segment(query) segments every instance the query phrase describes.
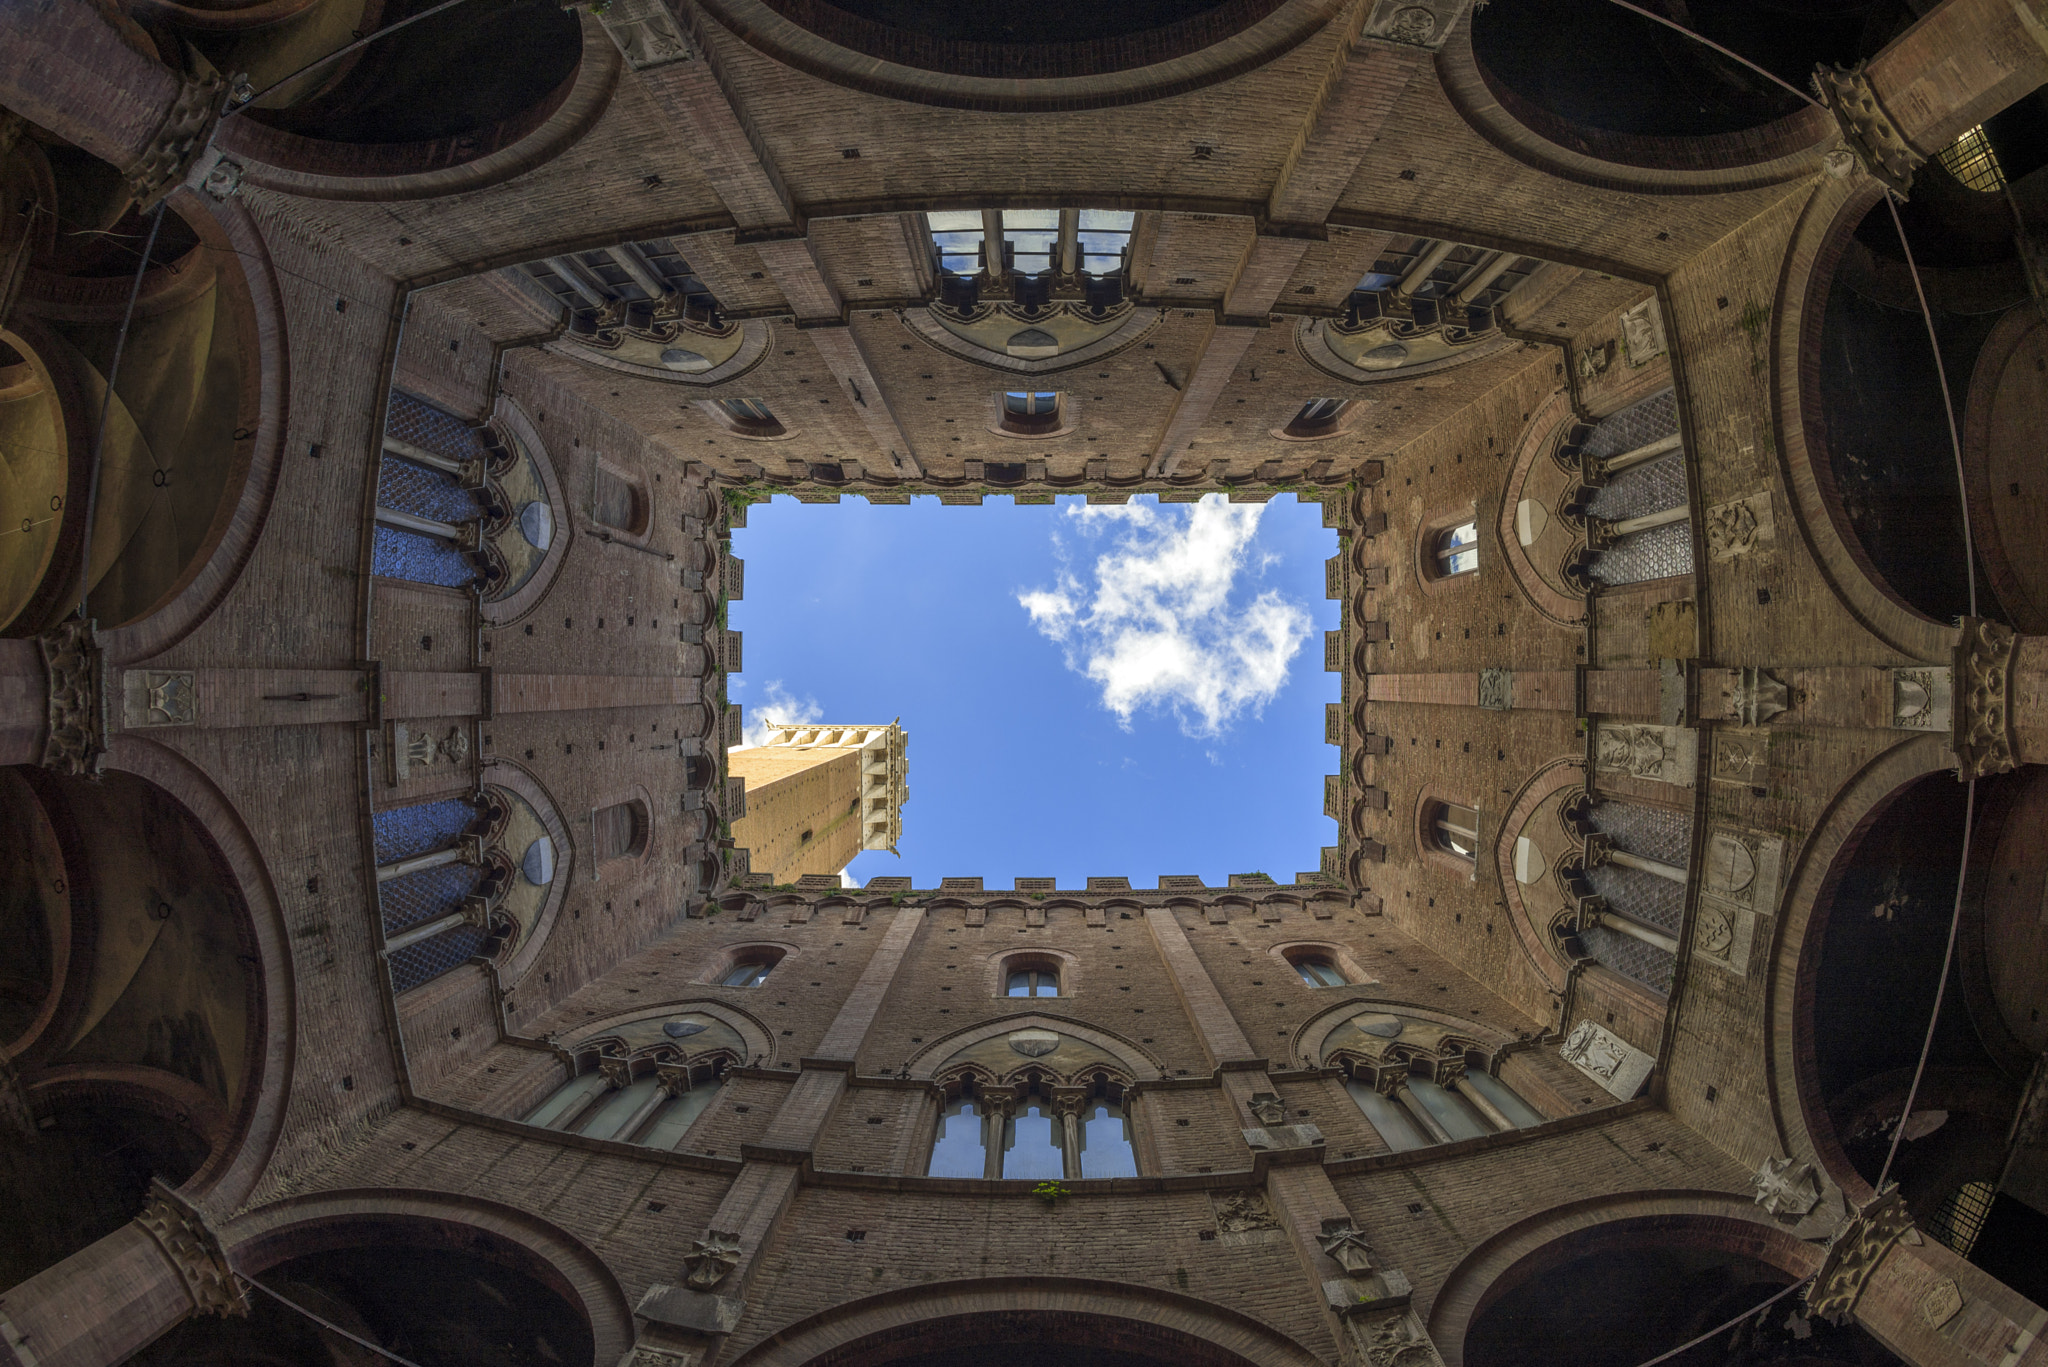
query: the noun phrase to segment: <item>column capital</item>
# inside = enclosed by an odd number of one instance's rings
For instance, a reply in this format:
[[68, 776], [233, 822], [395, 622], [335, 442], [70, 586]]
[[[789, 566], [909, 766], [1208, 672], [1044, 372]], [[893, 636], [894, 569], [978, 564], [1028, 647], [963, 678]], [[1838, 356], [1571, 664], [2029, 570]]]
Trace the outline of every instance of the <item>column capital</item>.
[[108, 726], [104, 660], [93, 620], [70, 619], [39, 635], [38, 639], [47, 675], [47, 725], [42, 761], [43, 766], [77, 778], [99, 773], [107, 746]]
[[220, 1315], [248, 1315], [246, 1292], [240, 1287], [217, 1235], [201, 1212], [159, 1179], [153, 1179], [148, 1203], [135, 1220], [159, 1245], [179, 1275], [199, 1312]]
[[1963, 618], [1955, 651], [1952, 678], [1953, 737], [1960, 778], [1967, 780], [2012, 770], [2018, 766], [2012, 716], [2012, 680], [2020, 639], [2012, 629], [1982, 618]]
[[1841, 1325], [1852, 1316], [1866, 1284], [1894, 1243], [1903, 1237], [1919, 1238], [1898, 1187], [1894, 1184], [1868, 1205], [1859, 1210], [1832, 1239], [1824, 1263], [1805, 1294], [1809, 1313]]

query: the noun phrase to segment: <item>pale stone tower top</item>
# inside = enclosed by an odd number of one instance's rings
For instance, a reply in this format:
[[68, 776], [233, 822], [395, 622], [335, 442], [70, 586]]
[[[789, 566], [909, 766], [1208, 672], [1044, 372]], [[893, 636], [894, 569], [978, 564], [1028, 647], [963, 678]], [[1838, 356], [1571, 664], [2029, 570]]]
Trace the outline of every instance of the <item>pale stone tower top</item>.
[[731, 750], [728, 771], [745, 782], [745, 814], [734, 823], [734, 842], [750, 850], [751, 868], [789, 882], [804, 874], [838, 873], [862, 850], [894, 850], [901, 836], [901, 807], [907, 800], [907, 735], [898, 722], [883, 724], [810, 723], [774, 726], [763, 744]]

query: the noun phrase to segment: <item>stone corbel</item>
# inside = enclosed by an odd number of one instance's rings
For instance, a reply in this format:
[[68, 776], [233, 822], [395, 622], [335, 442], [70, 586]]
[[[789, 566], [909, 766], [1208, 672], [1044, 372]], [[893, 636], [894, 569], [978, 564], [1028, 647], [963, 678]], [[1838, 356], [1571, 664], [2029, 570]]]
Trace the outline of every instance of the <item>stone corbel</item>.
[[145, 148], [122, 173], [139, 211], [151, 208], [181, 182], [210, 141], [212, 132], [223, 110], [226, 83], [218, 73], [210, 72], [196, 78], [182, 78], [178, 95]]
[[246, 1316], [249, 1312], [246, 1296], [229, 1264], [220, 1241], [202, 1214], [160, 1179], [153, 1179], [148, 1203], [136, 1220], [157, 1242], [179, 1274], [199, 1313]]
[[95, 622], [70, 619], [45, 632], [38, 638], [48, 680], [46, 737], [42, 765], [73, 777], [90, 777], [99, 774], [107, 744], [108, 726], [104, 657], [97, 643]]
[[704, 1238], [694, 1241], [690, 1252], [682, 1257], [686, 1270], [685, 1285], [694, 1291], [711, 1291], [734, 1270], [740, 1259], [739, 1235], [734, 1232], [707, 1230]]
[[1776, 1217], [1804, 1217], [1818, 1203], [1821, 1194], [1812, 1166], [1787, 1157], [1766, 1159], [1752, 1178], [1755, 1203]]
[[1746, 726], [1764, 725], [1788, 709], [1791, 701], [1788, 686], [1771, 671], [1756, 666], [1723, 671], [1722, 715], [1736, 719]]
[[1921, 1241], [1898, 1187], [1891, 1184], [1881, 1196], [1852, 1216], [1830, 1243], [1825, 1261], [1806, 1293], [1808, 1313], [1838, 1325], [1848, 1322], [1868, 1281], [1894, 1243], [1903, 1238], [1915, 1244]]
[[1848, 69], [1823, 65], [1816, 68], [1814, 81], [1839, 125], [1844, 143], [1866, 170], [1904, 198], [1911, 187], [1915, 173], [1927, 158], [1906, 141], [1870, 84], [1863, 62]]
[[1960, 779], [1969, 780], [2017, 768], [2011, 710], [2011, 683], [2019, 642], [2011, 628], [1980, 618], [1964, 618], [1955, 652], [1952, 678], [1953, 741]]

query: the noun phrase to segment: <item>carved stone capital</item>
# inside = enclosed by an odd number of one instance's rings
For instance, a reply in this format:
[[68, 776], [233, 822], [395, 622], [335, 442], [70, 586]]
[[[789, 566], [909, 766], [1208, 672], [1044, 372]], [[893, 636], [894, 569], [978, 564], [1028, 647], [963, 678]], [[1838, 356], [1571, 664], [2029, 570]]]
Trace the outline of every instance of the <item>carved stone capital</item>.
[[1815, 82], [1840, 126], [1844, 143], [1866, 170], [1903, 196], [1910, 190], [1915, 173], [1927, 158], [1906, 141], [1870, 84], [1862, 62], [1848, 69], [1821, 65], [1815, 71]]
[[217, 1237], [201, 1213], [160, 1180], [152, 1180], [149, 1202], [136, 1221], [156, 1240], [180, 1275], [199, 1313], [222, 1315], [248, 1315], [248, 1304]]
[[609, 1089], [618, 1090], [629, 1086], [632, 1080], [629, 1060], [621, 1058], [600, 1058], [599, 1069], [603, 1076]]
[[182, 181], [206, 145], [223, 109], [225, 82], [216, 72], [197, 78], [182, 78], [179, 93], [146, 147], [122, 173], [139, 209], [149, 209]]
[[686, 1269], [685, 1285], [694, 1290], [707, 1291], [717, 1286], [738, 1264], [740, 1257], [739, 1234], [732, 1232], [707, 1230], [705, 1237], [693, 1242], [692, 1250], [682, 1258]]
[[1412, 1310], [1401, 1309], [1390, 1312], [1346, 1317], [1343, 1323], [1358, 1356], [1370, 1367], [1443, 1367], [1443, 1361], [1419, 1318]]
[[1838, 1325], [1848, 1321], [1868, 1280], [1895, 1242], [1913, 1232], [1912, 1220], [1896, 1184], [1891, 1186], [1877, 1199], [1850, 1219], [1832, 1241], [1824, 1263], [1806, 1293], [1808, 1312]]
[[41, 634], [39, 641], [48, 680], [47, 736], [42, 762], [44, 766], [75, 777], [89, 777], [99, 773], [105, 751], [108, 728], [103, 654], [98, 647], [94, 622], [70, 619]]
[[1960, 777], [1966, 780], [2011, 770], [2017, 767], [2011, 712], [2012, 676], [2018, 649], [2018, 637], [2010, 628], [1981, 618], [1963, 618], [1954, 659], [1951, 700], [1954, 744]]

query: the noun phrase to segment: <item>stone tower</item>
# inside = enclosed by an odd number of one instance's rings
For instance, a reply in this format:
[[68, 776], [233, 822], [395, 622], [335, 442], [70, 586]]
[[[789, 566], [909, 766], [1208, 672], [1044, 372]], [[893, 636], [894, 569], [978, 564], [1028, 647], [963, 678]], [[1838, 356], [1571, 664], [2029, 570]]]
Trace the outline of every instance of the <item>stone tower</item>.
[[730, 752], [729, 774], [745, 783], [743, 814], [732, 822], [735, 844], [749, 852], [752, 872], [771, 874], [777, 882], [793, 882], [801, 876], [839, 874], [861, 850], [893, 850], [901, 835], [901, 807], [907, 799], [906, 733], [897, 723], [882, 725], [810, 724], [777, 728], [766, 743]]

